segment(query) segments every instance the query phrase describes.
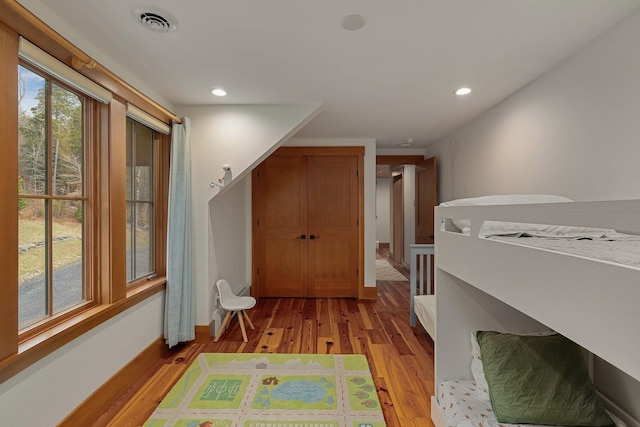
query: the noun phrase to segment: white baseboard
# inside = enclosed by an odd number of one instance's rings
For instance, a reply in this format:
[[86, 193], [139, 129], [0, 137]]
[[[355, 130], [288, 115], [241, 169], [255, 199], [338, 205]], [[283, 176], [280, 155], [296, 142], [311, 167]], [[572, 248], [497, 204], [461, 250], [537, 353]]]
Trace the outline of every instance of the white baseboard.
[[222, 320], [225, 314], [225, 310], [219, 307], [214, 311], [212, 318], [213, 316], [210, 326], [211, 332], [210, 330], [211, 336], [216, 336], [218, 332], [222, 322]]

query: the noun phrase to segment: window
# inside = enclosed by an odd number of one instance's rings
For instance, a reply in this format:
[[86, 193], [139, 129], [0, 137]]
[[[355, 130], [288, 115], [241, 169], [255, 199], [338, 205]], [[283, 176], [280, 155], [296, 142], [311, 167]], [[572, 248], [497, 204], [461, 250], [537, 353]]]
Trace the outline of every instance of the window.
[[127, 260], [127, 283], [131, 284], [139, 279], [152, 276], [155, 272], [155, 184], [156, 180], [155, 153], [155, 148], [159, 135], [151, 129], [130, 118], [127, 118], [127, 220], [126, 224]]
[[[33, 16], [27, 15], [18, 22], [34, 35], [32, 42], [22, 38], [18, 29], [0, 24], [0, 83], [0, 119], [4, 139], [0, 146], [0, 169], [4, 174], [0, 182], [1, 204], [0, 215], [0, 253], [5, 281], [0, 291], [0, 383], [90, 330], [163, 290], [165, 285], [166, 227], [170, 139], [166, 122], [173, 118], [169, 112], [97, 67], [82, 66], [83, 59], [71, 45], [51, 43], [56, 38], [40, 34], [41, 28], [32, 26]], [[145, 119], [138, 120], [154, 131], [130, 123], [131, 139], [127, 138], [127, 115], [136, 113]], [[133, 267], [131, 276], [154, 280], [136, 280], [134, 286], [127, 286], [127, 259]], [[132, 252], [128, 258], [125, 229], [132, 231]], [[39, 48], [38, 44], [51, 47], [55, 57]], [[125, 154], [129, 145], [131, 156], [130, 161]], [[134, 111], [131, 101], [141, 106]], [[130, 179], [126, 176], [130, 164]], [[127, 183], [131, 189], [125, 194]]]
[[88, 200], [85, 186], [86, 176], [85, 170], [87, 152], [85, 144], [85, 127], [87, 98], [63, 85], [44, 73], [37, 72], [24, 65], [19, 65], [18, 70], [18, 254], [18, 329], [21, 330], [70, 310], [70, 309], [92, 298], [87, 278], [86, 259], [87, 228], [85, 222], [86, 207]]

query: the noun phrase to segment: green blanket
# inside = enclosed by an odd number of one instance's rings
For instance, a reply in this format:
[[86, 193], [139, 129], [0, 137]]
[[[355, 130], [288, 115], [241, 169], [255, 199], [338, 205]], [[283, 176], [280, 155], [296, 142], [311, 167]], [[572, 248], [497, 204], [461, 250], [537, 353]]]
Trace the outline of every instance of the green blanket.
[[613, 422], [607, 414], [592, 385], [580, 347], [561, 335], [535, 336], [526, 336], [479, 331], [477, 337], [482, 356], [484, 372], [488, 385], [491, 402], [497, 420], [502, 423], [523, 424], [543, 424], [573, 426], [612, 426]]

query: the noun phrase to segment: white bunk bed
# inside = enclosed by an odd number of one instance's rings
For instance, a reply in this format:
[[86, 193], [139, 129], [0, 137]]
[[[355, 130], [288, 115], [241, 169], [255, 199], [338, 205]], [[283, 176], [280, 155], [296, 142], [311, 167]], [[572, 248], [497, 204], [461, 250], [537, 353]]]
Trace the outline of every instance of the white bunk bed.
[[[596, 357], [590, 357], [595, 388], [599, 390], [607, 408], [618, 416], [629, 426], [640, 427], [640, 275], [640, 266], [624, 265], [608, 260], [597, 260], [580, 255], [564, 253], [557, 249], [544, 249], [528, 246], [525, 239], [505, 241], [483, 237], [480, 230], [487, 221], [605, 228], [640, 236], [640, 200], [623, 201], [555, 203], [479, 206], [457, 206], [437, 207], [435, 214], [436, 233], [435, 258], [436, 265], [437, 309], [435, 360], [435, 386], [449, 380], [472, 381], [470, 333], [480, 330], [525, 334], [550, 329], [562, 334]], [[443, 408], [445, 396], [432, 396], [432, 419], [437, 427], [448, 425]], [[452, 226], [453, 221], [465, 220], [471, 227], [464, 233]], [[604, 373], [599, 375], [597, 371], [601, 365]]]
[[410, 244], [410, 327], [416, 327], [416, 317], [434, 342], [436, 341], [436, 301], [433, 286], [431, 282], [432, 260], [435, 251], [433, 244]]

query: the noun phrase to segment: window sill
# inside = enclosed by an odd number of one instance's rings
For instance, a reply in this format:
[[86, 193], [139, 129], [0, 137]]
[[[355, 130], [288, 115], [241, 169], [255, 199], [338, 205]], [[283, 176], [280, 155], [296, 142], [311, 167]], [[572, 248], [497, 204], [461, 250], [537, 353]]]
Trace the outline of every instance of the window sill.
[[90, 330], [157, 293], [165, 289], [166, 278], [157, 278], [144, 285], [138, 286], [128, 291], [125, 299], [112, 304], [106, 304], [93, 307], [82, 313], [41, 333], [30, 338], [19, 344], [17, 353], [0, 361], [0, 384], [29, 366]]

